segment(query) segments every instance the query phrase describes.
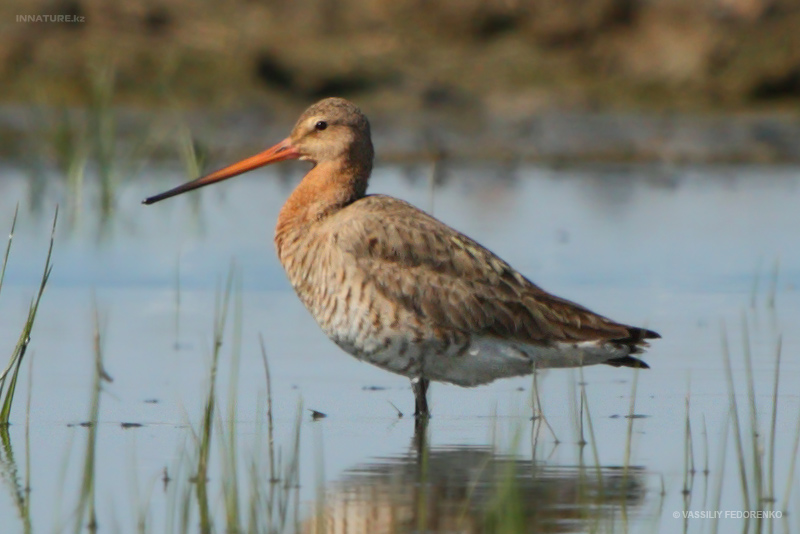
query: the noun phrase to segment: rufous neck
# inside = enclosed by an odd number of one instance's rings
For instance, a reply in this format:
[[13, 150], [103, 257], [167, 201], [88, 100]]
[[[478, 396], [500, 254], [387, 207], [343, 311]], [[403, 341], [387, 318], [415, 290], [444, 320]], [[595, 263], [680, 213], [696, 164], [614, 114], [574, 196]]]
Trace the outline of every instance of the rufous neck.
[[280, 253], [281, 244], [288, 233], [307, 231], [308, 226], [320, 221], [365, 196], [372, 165], [371, 161], [363, 163], [344, 160], [322, 162], [314, 166], [294, 190], [280, 211], [276, 227], [275, 241]]

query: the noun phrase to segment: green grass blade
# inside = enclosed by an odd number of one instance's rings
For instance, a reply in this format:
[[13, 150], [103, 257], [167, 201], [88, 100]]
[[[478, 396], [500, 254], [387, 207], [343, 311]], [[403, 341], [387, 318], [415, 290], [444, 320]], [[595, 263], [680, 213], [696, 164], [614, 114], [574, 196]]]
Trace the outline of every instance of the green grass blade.
[[2, 290], [3, 282], [6, 270], [8, 259], [10, 255], [10, 251], [13, 240], [14, 233], [17, 219], [18, 216], [19, 204], [17, 204], [15, 210], [10, 231], [6, 249], [4, 256], [2, 267], [0, 270], [0, 293]]
[[728, 384], [729, 394], [730, 417], [733, 424], [733, 430], [740, 475], [740, 481], [742, 488], [742, 494], [744, 501], [744, 509], [750, 509], [750, 496], [748, 486], [748, 480], [740, 420], [730, 356], [727, 333], [724, 322], [722, 328], [722, 346], [725, 368], [726, 380]]
[[[30, 342], [33, 326], [42, 296], [52, 271], [52, 254], [58, 217], [58, 206], [56, 206], [51, 232], [49, 245], [42, 277], [37, 294], [32, 303], [24, 326], [7, 368], [0, 375], [0, 396], [2, 395], [8, 373], [13, 369], [13, 373], [0, 410], [0, 425], [8, 425], [19, 369]], [[12, 231], [7, 248], [6, 259], [9, 251], [14, 228], [16, 221], [16, 213], [12, 227]], [[5, 262], [4, 260], [3, 275], [5, 271]]]

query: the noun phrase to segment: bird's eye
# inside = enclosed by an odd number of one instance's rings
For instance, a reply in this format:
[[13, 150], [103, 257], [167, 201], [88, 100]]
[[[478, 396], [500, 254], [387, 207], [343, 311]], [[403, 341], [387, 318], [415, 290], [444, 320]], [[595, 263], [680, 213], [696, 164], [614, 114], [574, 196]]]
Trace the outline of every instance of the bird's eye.
[[325, 130], [328, 126], [328, 123], [325, 121], [317, 121], [315, 125], [315, 129], [319, 131]]

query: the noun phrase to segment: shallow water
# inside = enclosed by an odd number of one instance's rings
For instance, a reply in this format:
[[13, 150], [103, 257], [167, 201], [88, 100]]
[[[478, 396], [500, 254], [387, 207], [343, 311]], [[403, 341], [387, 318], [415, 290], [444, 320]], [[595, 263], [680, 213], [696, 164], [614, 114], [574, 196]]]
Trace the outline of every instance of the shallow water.
[[[174, 530], [175, 488], [192, 475], [186, 459], [202, 414], [208, 382], [216, 292], [234, 261], [241, 280], [241, 344], [235, 421], [242, 492], [249, 492], [247, 458], [263, 456], [266, 386], [257, 336], [262, 333], [269, 357], [277, 443], [288, 456], [298, 407], [302, 403], [298, 521], [302, 530], [319, 532], [318, 518], [333, 532], [380, 532], [388, 529], [474, 532], [487, 527], [480, 515], [496, 505], [496, 495], [510, 479], [524, 506], [517, 515], [495, 510], [495, 517], [514, 517], [529, 531], [712, 532], [712, 519], [683, 519], [683, 511], [744, 511], [737, 458], [729, 421], [729, 400], [721, 341], [723, 328], [728, 333], [746, 449], [750, 440], [743, 347], [744, 321], [750, 337], [758, 416], [763, 444], [768, 444], [777, 339], [783, 342], [776, 431], [775, 505], [750, 503], [750, 510], [782, 509], [800, 405], [795, 385], [800, 378], [798, 321], [800, 317], [800, 168], [728, 167], [599, 166], [567, 169], [452, 165], [439, 169], [439, 182], [432, 194], [428, 166], [378, 167], [370, 190], [406, 198], [487, 246], [544, 288], [622, 322], [646, 326], [663, 334], [646, 356], [650, 371], [597, 367], [546, 372], [538, 378], [544, 413], [558, 438], [531, 421], [530, 378], [510, 379], [472, 390], [434, 383], [431, 395], [433, 416], [424, 445], [415, 437], [409, 381], [348, 357], [323, 336], [292, 292], [272, 249], [272, 227], [280, 207], [300, 175], [300, 166], [265, 170], [146, 208], [138, 201], [184, 180], [177, 168], [146, 169], [139, 178], [117, 186], [115, 213], [104, 223], [93, 188], [87, 185], [80, 201], [53, 176], [33, 209], [27, 176], [19, 169], [4, 167], [0, 195], [0, 225], [10, 225], [15, 203], [22, 205], [0, 305], [0, 354], [10, 354], [41, 274], [54, 204], [61, 203], [53, 270], [36, 323], [18, 391], [1, 470], [4, 486], [24, 488], [26, 457], [30, 466], [30, 502], [34, 531], [72, 530], [85, 452], [86, 428], [93, 372], [93, 308], [98, 307], [105, 369], [114, 380], [101, 391], [95, 479], [99, 531], [134, 531], [144, 509], [145, 522], [153, 532]], [[226, 424], [234, 332], [229, 330], [223, 347], [217, 387], [222, 424]], [[689, 393], [696, 473], [688, 500], [683, 497], [686, 395]], [[208, 477], [216, 531], [226, 529], [219, 458]], [[0, 492], [0, 532], [22, 531], [12, 491]], [[581, 449], [577, 395], [583, 381], [595, 439]], [[800, 529], [796, 513], [773, 521], [778, 533]], [[721, 518], [721, 531], [746, 528], [743, 518]], [[794, 481], [788, 509], [800, 509], [800, 489]], [[25, 405], [32, 373], [27, 454]], [[634, 382], [636, 386], [635, 419], [628, 419]], [[324, 412], [328, 417], [312, 422], [308, 408]], [[173, 480], [162, 488], [164, 468]], [[627, 471], [628, 425], [632, 430]]]

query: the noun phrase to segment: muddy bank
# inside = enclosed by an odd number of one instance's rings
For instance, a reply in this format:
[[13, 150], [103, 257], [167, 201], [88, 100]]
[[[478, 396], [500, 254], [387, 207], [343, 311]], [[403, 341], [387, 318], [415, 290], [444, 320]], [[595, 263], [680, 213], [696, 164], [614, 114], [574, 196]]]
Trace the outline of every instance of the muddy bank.
[[[700, 116], [682, 113], [610, 113], [567, 111], [541, 111], [514, 118], [482, 115], [455, 116], [414, 112], [396, 114], [363, 106], [372, 123], [378, 161], [389, 162], [448, 159], [472, 161], [537, 162], [554, 163], [577, 162], [752, 163], [800, 163], [800, 119], [782, 114]], [[272, 106], [262, 105], [233, 111], [187, 111], [155, 112], [132, 108], [92, 110], [0, 106], [0, 157], [10, 162], [54, 165], [67, 170], [77, 157], [116, 162], [128, 158], [182, 160], [189, 143], [199, 160], [215, 165], [259, 151], [285, 137], [302, 105]]]

